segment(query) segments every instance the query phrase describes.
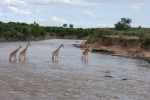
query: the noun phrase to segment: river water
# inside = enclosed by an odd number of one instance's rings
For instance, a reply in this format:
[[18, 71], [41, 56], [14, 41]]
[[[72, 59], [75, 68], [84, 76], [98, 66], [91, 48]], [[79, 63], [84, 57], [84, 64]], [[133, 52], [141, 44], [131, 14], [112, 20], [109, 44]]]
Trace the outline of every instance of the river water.
[[[85, 61], [81, 60], [83, 50], [72, 46], [72, 44], [81, 43], [83, 40], [76, 40], [56, 39], [47, 40], [34, 42], [30, 42], [31, 46], [29, 46], [27, 52], [25, 61], [22, 59], [20, 62], [18, 59], [19, 54], [26, 46], [28, 42], [4, 42], [0, 43], [0, 100], [150, 100], [150, 64], [144, 61], [115, 56], [107, 55], [99, 53], [93, 53], [89, 52], [89, 58]], [[22, 47], [18, 53], [16, 62], [9, 62], [9, 56], [11, 52], [21, 45]], [[64, 47], [60, 49], [58, 61], [52, 61], [52, 52], [58, 48], [62, 44], [64, 44]]]

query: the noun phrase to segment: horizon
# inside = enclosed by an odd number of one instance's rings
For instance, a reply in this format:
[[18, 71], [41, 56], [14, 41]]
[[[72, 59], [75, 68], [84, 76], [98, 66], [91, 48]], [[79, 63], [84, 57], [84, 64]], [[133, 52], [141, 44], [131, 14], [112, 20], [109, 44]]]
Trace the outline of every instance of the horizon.
[[149, 11], [150, 7], [149, 6], [150, 0], [131, 0], [133, 1], [126, 0], [122, 0], [122, 1], [118, 0], [114, 0], [110, 1], [106, 0], [36, 0], [38, 1], [32, 0], [0, 0], [0, 7], [1, 5], [0, 12], [0, 21], [5, 22], [3, 23], [13, 22], [17, 22], [30, 24], [35, 22], [39, 24], [41, 26], [54, 26], [59, 27], [64, 25], [62, 24], [67, 24], [68, 27], [70, 25], [68, 24], [73, 24], [74, 28], [114, 28], [114, 24], [115, 24], [123, 18], [128, 18], [132, 20], [131, 27], [138, 27], [140, 26], [145, 28], [149, 28], [150, 26], [149, 22], [146, 20], [149, 20], [150, 16]]
[[[112, 29], [110, 28], [114, 29], [115, 27], [116, 26], [112, 27], [87, 27], [89, 28], [83, 27], [85, 28], [81, 27], [72, 27], [75, 28], [80, 28], [87, 29], [90, 28], [88, 29], [96, 28], [94, 29], [99, 28], [108, 28]], [[57, 27], [70, 28], [68, 23], [67, 27], [63, 27], [63, 25], [61, 26], [43, 26], [38, 24], [40, 23], [35, 22], [37, 24], [41, 27]], [[29, 23], [21, 22], [11, 22], [13, 21], [8, 22], [4, 22], [0, 21], [0, 22], [8, 24], [8, 23], [12, 23], [10, 22], [18, 24], [16, 23], [24, 23], [30, 25], [30, 24], [34, 24], [34, 21], [33, 23]], [[136, 28], [134, 29], [139, 28], [139, 26], [137, 27], [132, 27], [131, 25], [131, 29], [132, 29]], [[143, 28], [150, 28], [150, 27], [140, 27]]]

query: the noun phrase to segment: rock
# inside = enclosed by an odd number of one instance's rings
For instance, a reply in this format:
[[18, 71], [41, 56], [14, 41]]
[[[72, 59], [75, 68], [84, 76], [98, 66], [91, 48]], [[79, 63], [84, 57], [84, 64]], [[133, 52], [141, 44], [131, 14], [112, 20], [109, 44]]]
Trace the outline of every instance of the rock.
[[104, 77], [115, 78], [109, 75], [105, 75]]
[[126, 79], [121, 79], [124, 80], [128, 80]]

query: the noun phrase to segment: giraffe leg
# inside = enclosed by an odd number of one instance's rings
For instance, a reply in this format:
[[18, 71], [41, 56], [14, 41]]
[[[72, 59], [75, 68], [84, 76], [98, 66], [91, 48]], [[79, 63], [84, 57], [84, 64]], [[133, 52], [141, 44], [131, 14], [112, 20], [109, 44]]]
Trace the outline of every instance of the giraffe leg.
[[87, 55], [87, 60], [88, 58], [88, 53]]
[[54, 62], [56, 60], [56, 56], [54, 56]]
[[11, 63], [11, 57], [10, 55], [9, 60]]
[[83, 60], [83, 56], [82, 54], [81, 60]]
[[16, 62], [16, 55], [14, 58]]
[[24, 55], [24, 60], [26, 60], [26, 55]]
[[85, 55], [83, 55], [83, 60], [85, 60]]
[[57, 58], [57, 62], [58, 60], [58, 55], [56, 56]]
[[52, 55], [52, 59], [54, 62], [54, 57]]
[[19, 61], [21, 61], [21, 54], [19, 57]]

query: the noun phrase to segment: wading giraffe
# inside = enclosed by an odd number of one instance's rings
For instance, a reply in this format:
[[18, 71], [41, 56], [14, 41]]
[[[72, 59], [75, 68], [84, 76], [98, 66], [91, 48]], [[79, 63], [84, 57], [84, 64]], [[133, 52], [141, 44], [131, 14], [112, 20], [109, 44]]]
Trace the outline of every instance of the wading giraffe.
[[86, 59], [84, 60], [88, 59], [88, 53], [89, 47], [88, 45], [84, 51], [83, 51], [82, 55], [82, 59]]
[[62, 44], [61, 44], [58, 49], [55, 50], [52, 54], [52, 60], [58, 60], [58, 56], [60, 48], [65, 46]]
[[15, 57], [14, 58], [14, 61], [16, 61], [16, 57], [17, 53], [18, 52], [20, 48], [22, 48], [20, 44], [20, 47], [14, 51], [10, 54], [9, 60], [11, 63], [11, 58]]
[[28, 46], [31, 46], [29, 42], [24, 50], [20, 52], [19, 61], [22, 59], [20, 58], [24, 56], [24, 61], [26, 58], [26, 52], [28, 48]]

